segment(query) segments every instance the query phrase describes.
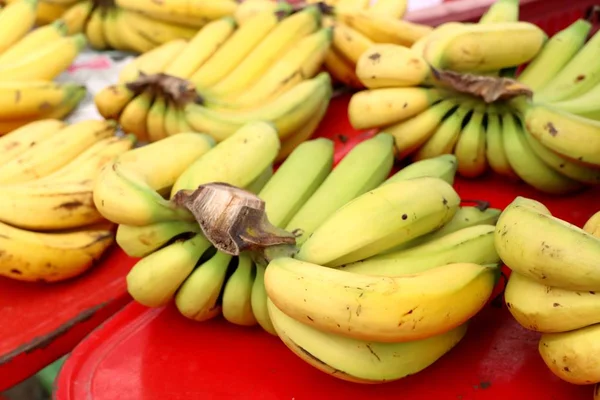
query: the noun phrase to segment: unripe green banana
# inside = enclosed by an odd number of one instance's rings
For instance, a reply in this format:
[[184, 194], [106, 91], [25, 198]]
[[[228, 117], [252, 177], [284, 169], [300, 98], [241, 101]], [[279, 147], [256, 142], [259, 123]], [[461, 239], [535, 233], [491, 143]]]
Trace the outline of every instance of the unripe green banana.
[[258, 323], [253, 313], [251, 303], [251, 293], [256, 275], [256, 270], [253, 262], [248, 254], [241, 254], [238, 258], [238, 264], [235, 270], [224, 285], [222, 301], [222, 311], [224, 318], [228, 321], [237, 325], [246, 326], [252, 326]]

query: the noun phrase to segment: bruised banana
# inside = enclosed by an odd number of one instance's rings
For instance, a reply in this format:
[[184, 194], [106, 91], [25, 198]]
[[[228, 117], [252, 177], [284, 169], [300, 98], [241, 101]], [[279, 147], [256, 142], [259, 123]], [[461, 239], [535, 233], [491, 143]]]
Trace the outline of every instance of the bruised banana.
[[337, 269], [328, 268], [290, 258], [278, 258], [270, 262], [265, 275], [265, 283], [268, 296], [277, 308], [290, 317], [322, 331], [361, 340], [383, 342], [405, 342], [428, 338], [448, 331], [461, 325], [474, 315], [486, 304], [495, 284], [496, 268], [467, 263], [451, 264], [406, 277], [382, 277], [352, 273]]
[[465, 335], [467, 328], [466, 323], [439, 335], [415, 341], [396, 343], [382, 343], [374, 341], [364, 341], [318, 330], [288, 316], [269, 300], [269, 311], [278, 335], [287, 347], [304, 361], [323, 372], [341, 379], [358, 383], [377, 383], [393, 381], [416, 373], [428, 367], [453, 348]]

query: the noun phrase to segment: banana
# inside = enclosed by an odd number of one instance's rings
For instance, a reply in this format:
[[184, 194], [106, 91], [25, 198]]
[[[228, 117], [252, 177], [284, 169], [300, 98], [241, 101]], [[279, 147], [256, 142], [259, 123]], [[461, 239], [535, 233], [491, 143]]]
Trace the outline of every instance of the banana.
[[463, 124], [475, 105], [471, 102], [463, 102], [455, 110], [439, 123], [439, 125], [426, 142], [421, 145], [413, 154], [412, 159], [418, 161], [422, 161], [431, 158], [453, 153], [457, 142], [458, 142]]
[[0, 66], [0, 82], [5, 82], [23, 80], [52, 80], [68, 68], [79, 53], [83, 49], [87, 43], [85, 35], [81, 34], [61, 38], [49, 45], [45, 46], [23, 58], [18, 61]]
[[383, 128], [383, 131], [394, 136], [396, 149], [396, 158], [403, 159], [412, 154], [428, 141], [442, 123], [445, 117], [457, 107], [457, 103], [452, 99], [445, 99], [433, 105], [422, 112], [408, 119], [387, 127]]
[[29, 118], [34, 119], [39, 117], [49, 110], [53, 109], [68, 102], [71, 97], [76, 93], [82, 90], [82, 86], [75, 83], [58, 83], [49, 81], [35, 80], [36, 81], [0, 82], [0, 118], [3, 119]]
[[328, 73], [320, 73], [317, 77], [303, 81], [276, 98], [264, 103], [260, 107], [247, 110], [233, 110], [229, 111], [209, 109], [198, 104], [189, 104], [185, 109], [187, 121], [195, 131], [208, 132], [218, 141], [224, 140], [245, 124], [255, 121], [264, 121], [272, 123], [277, 130], [282, 140], [288, 137], [306, 124], [308, 120], [320, 107], [323, 100], [331, 97], [331, 81]]
[[117, 7], [105, 9], [102, 21], [102, 26], [103, 36], [106, 40], [108, 46], [113, 49], [128, 51], [126, 50], [132, 50], [125, 39], [121, 35], [118, 27], [121, 22], [122, 16], [122, 10]]
[[436, 268], [417, 274], [402, 277], [383, 277], [351, 273], [342, 270], [324, 267], [290, 258], [277, 258], [270, 262], [265, 275], [265, 283], [268, 296], [275, 306], [288, 316], [319, 330], [355, 339], [388, 343], [420, 340], [444, 333], [461, 325], [479, 311], [486, 303], [495, 285], [496, 267], [492, 268], [469, 263], [456, 263]]
[[155, 97], [153, 104], [148, 112], [146, 124], [148, 140], [154, 142], [167, 137], [168, 135], [165, 122], [168, 105], [167, 101], [163, 95], [159, 94]]
[[[500, 175], [513, 178], [518, 177], [513, 170], [508, 160], [504, 146], [503, 139], [502, 117], [497, 112], [487, 112], [487, 124], [485, 128], [486, 142], [486, 158], [489, 164], [491, 170]], [[498, 110], [490, 110], [494, 111]]]
[[33, 232], [16, 228], [6, 224], [0, 223], [0, 245], [3, 250], [0, 254], [0, 275], [17, 280], [35, 282], [41, 281], [50, 282], [61, 281], [79, 275], [93, 266], [101, 256], [114, 241], [114, 234], [109, 230], [101, 230], [85, 229], [70, 233], [45, 233]]
[[114, 134], [115, 130], [115, 124], [109, 121], [91, 120], [86, 120], [68, 126], [55, 133], [52, 137], [48, 138], [0, 167], [0, 184], [13, 184], [30, 181], [50, 174], [68, 163], [88, 147], [97, 142]]
[[263, 122], [254, 122], [244, 126], [224, 141], [216, 145], [214, 149], [198, 159], [180, 174], [173, 185], [171, 191], [171, 198], [181, 190], [194, 190], [200, 185], [212, 182], [222, 182], [239, 187], [245, 187], [252, 183], [265, 169], [271, 165], [277, 154], [280, 146], [276, 131], [273, 126]]
[[300, 358], [319, 370], [343, 380], [359, 383], [380, 383], [394, 381], [422, 371], [428, 367], [453, 348], [465, 335], [467, 328], [467, 324], [461, 325], [447, 332], [421, 340], [399, 343], [385, 343], [364, 341], [318, 330], [288, 316], [269, 300], [269, 312], [273, 320], [278, 335], [287, 347]]
[[333, 30], [332, 46], [349, 61], [352, 65], [356, 65], [362, 54], [370, 48], [374, 43], [370, 38], [346, 24], [325, 18], [324, 23], [325, 26], [331, 26]]
[[175, 135], [181, 131], [180, 123], [179, 118], [180, 120], [180, 111], [179, 106], [174, 100], [169, 100], [165, 110], [164, 119], [164, 129], [168, 136]]
[[504, 295], [506, 306], [512, 315], [523, 327], [537, 332], [550, 333], [566, 332], [592, 325], [600, 322], [599, 312], [600, 308], [600, 295], [593, 292], [573, 291], [547, 286], [513, 271], [510, 276]]
[[147, 117], [155, 97], [155, 88], [147, 88], [140, 94], [132, 99], [124, 108], [119, 117], [119, 122], [124, 132], [134, 134], [141, 141], [148, 141], [148, 136]]
[[77, 2], [73, 5], [61, 16], [61, 20], [63, 20], [67, 27], [67, 34], [72, 35], [78, 33], [82, 33], [86, 31], [86, 23], [91, 14], [93, 8], [93, 4], [91, 0], [85, 0]]
[[268, 298], [266, 292], [264, 281], [264, 278], [266, 267], [258, 263], [255, 264], [256, 270], [256, 276], [251, 291], [251, 306], [253, 314], [259, 325], [267, 332], [277, 337], [277, 333], [272, 323], [267, 307]]
[[583, 227], [583, 230], [588, 233], [596, 237], [600, 238], [600, 211], [598, 211], [588, 219], [588, 220]]
[[275, 12], [281, 5], [280, 3], [269, 0], [252, 0], [250, 1], [244, 1], [239, 4], [234, 12], [233, 16], [237, 24], [242, 25], [245, 23], [257, 14], [264, 11], [268, 11]]
[[367, 11], [357, 11], [344, 9], [343, 7], [338, 7], [334, 10], [336, 19], [361, 33], [375, 43], [385, 43], [396, 44], [409, 47], [417, 41], [432, 32], [433, 28], [429, 26], [399, 19], [389, 15], [383, 15], [377, 14]]
[[152, 51], [154, 48], [159, 47], [156, 43], [149, 39], [144, 33], [137, 30], [127, 22], [126, 18], [123, 18], [123, 14], [127, 12], [126, 10], [119, 9], [119, 15], [114, 24], [115, 34], [119, 36], [122, 43], [127, 49], [140, 53], [146, 53]]
[[408, 0], [377, 0], [368, 7], [368, 12], [370, 13], [387, 16], [390, 16], [397, 19], [401, 19], [407, 11], [408, 5]]
[[466, 125], [462, 130], [458, 139], [454, 151], [458, 161], [458, 172], [462, 177], [473, 178], [478, 177], [484, 174], [487, 168], [486, 151], [486, 140], [484, 125], [483, 127], [484, 112], [475, 109]]
[[348, 87], [361, 89], [364, 86], [356, 75], [354, 65], [334, 48], [330, 48], [326, 54], [324, 60], [324, 65], [327, 70], [335, 81], [342, 83]]
[[511, 269], [542, 284], [577, 291], [593, 291], [600, 290], [600, 269], [597, 265], [600, 261], [600, 240], [579, 228], [552, 216], [548, 211], [536, 207], [538, 202], [517, 197], [502, 213], [497, 223], [495, 241], [498, 253], [506, 265]]
[[286, 225], [285, 230], [296, 233], [296, 242], [300, 247], [325, 220], [337, 210], [353, 199], [379, 186], [388, 177], [393, 165], [393, 141], [391, 136], [386, 134], [380, 134], [374, 137], [356, 145], [338, 164], [309, 199], [304, 204]]
[[424, 111], [441, 99], [442, 95], [440, 91], [432, 88], [409, 87], [407, 88], [384, 88], [361, 91], [353, 95], [348, 106], [348, 115], [353, 128], [358, 129], [366, 129], [384, 126], [394, 124], [403, 121]]
[[208, 135], [195, 133], [182, 133], [130, 151], [118, 157], [115, 162], [104, 167], [98, 177], [94, 187], [94, 202], [99, 212], [107, 219], [116, 223], [136, 226], [172, 220], [193, 220], [193, 216], [186, 210], [174, 206], [160, 195], [167, 192], [182, 173], [200, 157], [209, 151], [215, 144]]
[[173, 60], [165, 70], [165, 74], [182, 78], [188, 78], [215, 54], [218, 50], [233, 33], [236, 27], [235, 20], [231, 17], [226, 17], [209, 23], [197, 32], [195, 36], [191, 38], [187, 45]]
[[[511, 167], [518, 176], [524, 181], [535, 188], [546, 193], [559, 194], [569, 193], [580, 189], [583, 185], [555, 171], [545, 164], [533, 151], [527, 141], [524, 130], [518, 123], [510, 112], [502, 115], [502, 138], [506, 155]], [[532, 132], [528, 121], [527, 125], [528, 131]]]
[[369, 6], [370, 1], [368, 0], [338, 0], [336, 6], [354, 10], [358, 10], [365, 9]]
[[95, 94], [94, 98], [94, 102], [98, 111], [104, 118], [117, 120], [125, 108], [134, 97], [135, 93], [128, 88], [126, 84], [114, 84], [116, 85], [111, 85], [104, 88]]
[[519, 20], [519, 0], [496, 0], [481, 17], [479, 20], [479, 24], [484, 24], [506, 22], [514, 22]]
[[252, 181], [249, 185], [245, 187], [245, 191], [246, 190], [252, 193], [257, 194], [263, 189], [266, 184], [272, 177], [274, 172], [272, 167], [274, 166], [270, 165], [265, 168], [261, 174]]
[[201, 233], [200, 227], [196, 221], [166, 221], [143, 226], [119, 225], [116, 232], [116, 242], [120, 247], [128, 256], [142, 258], [165, 246], [175, 238], [190, 233]]
[[418, 54], [422, 56], [424, 55], [424, 50], [428, 43], [437, 38], [443, 37], [463, 28], [466, 23], [460, 22], [447, 22], [441, 24], [436, 27], [427, 35], [416, 41], [410, 48]]
[[594, 168], [574, 162], [555, 153], [545, 147], [540, 143], [529, 133], [525, 131], [525, 136], [530, 147], [533, 151], [544, 163], [555, 171], [567, 177], [579, 182], [592, 185], [596, 184], [600, 184], [600, 168]]
[[445, 154], [434, 158], [423, 160], [412, 163], [401, 169], [381, 184], [384, 185], [397, 182], [398, 181], [423, 177], [434, 177], [442, 179], [451, 185], [454, 183], [455, 176], [457, 169], [457, 161], [456, 156], [449, 154]]
[[597, 56], [600, 51], [600, 34], [596, 33], [587, 42], [553, 78], [549, 83], [536, 93], [534, 99], [546, 102], [554, 102], [562, 100], [569, 99], [582, 95], [598, 84], [600, 84], [600, 60]]
[[211, 247], [210, 243], [199, 233], [190, 238], [177, 240], [170, 244], [148, 255], [137, 262], [129, 272], [126, 277], [128, 292], [137, 302], [148, 307], [158, 307], [166, 305], [174, 296], [177, 290], [191, 273], [205, 251]]
[[[452, 70], [459, 72], [490, 72], [519, 65], [528, 62], [536, 56], [546, 40], [546, 34], [535, 25], [527, 22], [506, 22], [502, 23], [462, 25], [462, 27], [442, 36], [438, 36], [430, 40], [424, 48], [424, 58], [435, 68]], [[518, 40], [519, 46], [515, 49], [514, 40]]]
[[0, 10], [0, 54], [3, 53], [24, 37], [35, 24], [38, 0], [22, 0], [9, 4]]
[[417, 53], [413, 50], [403, 46], [392, 44], [383, 43], [373, 45], [364, 52], [359, 58], [356, 64], [356, 74], [360, 80], [367, 88], [371, 89], [397, 87], [409, 87], [427, 84], [432, 81], [431, 73], [431, 69], [425, 60]]
[[158, 2], [151, 0], [115, 0], [117, 6], [160, 20], [187, 25], [198, 28], [202, 26], [208, 21], [231, 15], [233, 14], [237, 6], [237, 2], [233, 0], [221, 0], [217, 1], [207, 0], [169, 0]]
[[104, 12], [102, 8], [92, 7], [86, 22], [84, 22], [84, 29], [85, 35], [88, 39], [89, 45], [93, 48], [97, 50], [103, 50], [108, 48], [108, 44], [104, 36], [103, 27], [103, 23], [102, 21]]
[[524, 120], [527, 130], [531, 134], [543, 145], [553, 151], [571, 160], [596, 166], [600, 166], [600, 122], [576, 116], [549, 106], [535, 105], [524, 110]]
[[345, 271], [363, 274], [394, 277], [419, 273], [438, 267], [454, 263], [472, 263], [482, 265], [491, 265], [500, 263], [500, 259], [494, 248], [494, 235], [495, 227], [491, 225], [478, 225], [462, 229], [437, 238], [432, 239], [423, 244], [401, 250], [378, 255], [358, 262], [348, 264], [340, 267]]
[[222, 307], [219, 303], [219, 299], [227, 279], [228, 271], [232, 261], [232, 256], [221, 252], [217, 252], [210, 259], [199, 265], [183, 283], [179, 289], [175, 297], [175, 303], [177, 308], [181, 314], [190, 319], [197, 321], [204, 321], [212, 318], [218, 315], [221, 311]]
[[[293, 46], [295, 42], [307, 35], [317, 31], [321, 14], [316, 6], [308, 6], [301, 11], [282, 20], [229, 74], [207, 90], [210, 97], [234, 96], [241, 93], [259, 81], [261, 77], [284, 53], [284, 59], [286, 50]], [[309, 63], [307, 67], [307, 72], [315, 73], [319, 63], [317, 59]], [[330, 39], [330, 33], [328, 29], [323, 33], [327, 43]], [[307, 45], [300, 42], [296, 48], [301, 47], [302, 52]], [[317, 45], [321, 41], [321, 37], [317, 37]]]
[[156, 47], [150, 51], [139, 56], [131, 62], [123, 67], [119, 73], [118, 82], [121, 84], [135, 81], [141, 74], [151, 75], [163, 72], [178, 54], [186, 47], [187, 43], [184, 39], [177, 39]]
[[67, 27], [63, 21], [56, 21], [48, 25], [35, 29], [25, 36], [15, 44], [2, 53], [0, 55], [0, 65], [16, 62], [28, 56], [30, 52], [35, 51], [46, 46], [50, 45], [55, 41], [65, 36], [66, 35]]
[[[279, 9], [281, 13], [271, 11], [267, 10], [256, 15], [237, 29], [211, 57], [208, 61], [204, 64], [190, 77], [190, 81], [200, 90], [208, 88], [220, 81], [241, 65], [241, 63], [245, 60], [269, 37], [273, 38], [273, 32], [282, 30], [281, 25], [285, 20], [289, 26], [289, 21], [286, 17], [290, 11], [289, 7], [285, 6]], [[272, 42], [276, 39], [269, 39]]]
[[313, 77], [319, 70], [331, 43], [331, 37], [332, 33], [330, 28], [323, 28], [314, 33], [304, 37], [291, 49], [282, 56], [269, 68], [243, 93], [225, 97], [216, 101], [217, 106], [221, 106], [236, 108], [249, 108], [258, 107], [266, 101], [272, 100], [304, 80]]
[[237, 325], [246, 326], [252, 326], [258, 323], [252, 312], [251, 299], [251, 293], [254, 281], [256, 276], [255, 267], [249, 255], [245, 254], [241, 254], [238, 258], [238, 264], [235, 270], [224, 285], [222, 303], [222, 309], [223, 317], [228, 321]]
[[65, 4], [61, 4], [49, 3], [40, 1], [38, 3], [36, 17], [36, 25], [39, 27], [51, 24], [58, 20], [62, 18], [63, 14], [73, 5], [73, 3]]
[[553, 103], [552, 106], [567, 112], [586, 118], [600, 121], [600, 81], [596, 86], [580, 96], [570, 99]]
[[[410, 240], [438, 229], [452, 218], [459, 206], [461, 200], [450, 184], [440, 179], [431, 177], [422, 177], [381, 186], [354, 199], [338, 210], [323, 222], [302, 245], [296, 256], [299, 260], [331, 267], [342, 265], [365, 259], [397, 246]], [[414, 193], [419, 193], [419, 199], [415, 199]]]
[[198, 29], [166, 22], [138, 13], [125, 10], [120, 13], [124, 23], [130, 26], [140, 34], [158, 45], [170, 42], [171, 40], [184, 39], [189, 40], [197, 33]]
[[548, 333], [541, 336], [538, 349], [543, 360], [550, 370], [558, 377], [567, 382], [578, 385], [583, 385], [600, 383], [600, 365], [596, 362], [600, 356], [600, 324], [594, 325], [570, 332], [560, 333]]
[[0, 165], [4, 165], [10, 161], [26, 152], [28, 150], [35, 147], [45, 140], [51, 137], [65, 127], [66, 123], [62, 121], [54, 119], [45, 119], [30, 123], [4, 136], [0, 137]]
[[537, 97], [539, 90], [543, 90], [577, 54], [583, 46], [592, 27], [591, 23], [583, 19], [579, 19], [564, 29], [553, 35], [544, 46], [537, 56], [527, 65], [519, 75], [517, 80], [531, 88]]

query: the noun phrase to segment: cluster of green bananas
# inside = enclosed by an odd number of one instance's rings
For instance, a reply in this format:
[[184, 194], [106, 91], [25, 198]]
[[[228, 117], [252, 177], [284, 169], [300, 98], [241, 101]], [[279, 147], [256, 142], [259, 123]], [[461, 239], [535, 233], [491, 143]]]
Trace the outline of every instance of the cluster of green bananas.
[[[159, 2], [150, 0], [38, 0], [39, 4], [34, 15], [38, 25], [47, 24], [59, 19], [65, 21], [69, 34], [84, 33], [93, 48], [101, 50], [110, 48], [125, 51], [144, 52], [172, 40], [182, 38], [189, 39], [203, 26], [213, 20], [233, 14], [238, 4], [236, 0], [168, 0]], [[2, 0], [7, 3], [14, 3], [22, 0]]]
[[283, 142], [278, 159], [283, 159], [300, 143], [312, 135], [325, 113], [331, 96], [331, 83], [328, 73], [318, 73], [332, 38], [331, 28], [320, 28], [321, 13], [318, 7], [311, 6], [294, 13], [290, 5], [282, 2], [278, 8], [243, 14], [245, 18], [225, 17], [207, 24], [189, 41], [182, 39], [171, 41], [138, 57], [121, 71], [118, 84], [107, 87], [95, 96], [95, 104], [103, 117], [117, 119], [125, 132], [133, 133], [141, 140], [155, 141], [180, 132], [207, 132], [220, 142], [250, 121], [266, 121], [274, 123]]
[[133, 147], [134, 140], [133, 136], [121, 137], [114, 136], [116, 123], [102, 120], [87, 120], [69, 125], [57, 119], [42, 119], [28, 124], [0, 138], [0, 262], [0, 275], [23, 281], [60, 281], [79, 275], [93, 265], [114, 241], [113, 224], [107, 223], [94, 207], [92, 194], [95, 180], [101, 168]]
[[600, 211], [590, 218], [582, 229], [553, 216], [545, 206], [537, 201], [518, 196], [501, 214], [496, 226], [495, 237], [495, 246], [503, 262], [512, 270], [505, 292], [505, 301], [508, 309], [517, 321], [527, 329], [543, 333], [539, 343], [539, 351], [544, 361], [553, 373], [565, 381], [580, 385], [600, 383], [600, 368], [597, 361], [600, 357]]
[[[362, 54], [357, 65], [357, 75], [369, 89], [354, 95], [349, 106], [349, 116], [354, 127], [360, 129], [377, 127], [395, 136], [399, 157], [420, 160], [451, 152], [458, 157], [458, 174], [469, 178], [481, 176], [489, 169], [501, 175], [522, 180], [541, 191], [556, 194], [570, 193], [585, 186], [600, 184], [600, 130], [598, 100], [600, 92], [600, 33], [585, 42], [592, 26], [587, 20], [579, 20], [548, 39], [540, 29], [530, 23], [518, 22], [518, 0], [497, 0], [477, 24], [455, 23], [443, 24], [410, 48], [388, 44], [374, 45]], [[440, 78], [441, 71], [452, 71], [464, 79], [467, 72], [472, 90], [466, 93]], [[498, 94], [498, 86], [533, 92], [533, 101], [521, 96], [485, 99], [485, 95]], [[516, 68], [528, 62], [514, 82], [493, 78], [514, 73]], [[520, 42], [516, 50], [512, 38]]]
[[[465, 334], [467, 320], [486, 303], [496, 281], [499, 258], [493, 246], [494, 225], [501, 210], [460, 205], [460, 199], [451, 187], [456, 171], [456, 157], [447, 155], [412, 164], [389, 178], [393, 162], [393, 137], [383, 133], [356, 145], [333, 169], [333, 141], [321, 138], [301, 143], [273, 174], [272, 164], [279, 153], [280, 142], [276, 128], [266, 122], [250, 122], [216, 146], [208, 134], [180, 133], [126, 153], [102, 171], [94, 191], [94, 201], [102, 215], [118, 225], [116, 241], [128, 255], [141, 258], [127, 276], [128, 291], [136, 301], [150, 307], [161, 307], [173, 301], [183, 316], [201, 322], [222, 314], [226, 320], [241, 326], [259, 325], [266, 331], [281, 338], [299, 357], [341, 378], [360, 381], [380, 381], [400, 378], [425, 368], [452, 348]], [[178, 194], [212, 182], [226, 183], [256, 194], [265, 204], [265, 214], [272, 226], [294, 233], [299, 250], [296, 258], [276, 258], [269, 263], [246, 250], [235, 256], [216, 250], [191, 212], [172, 201]], [[375, 357], [382, 361], [374, 371], [364, 363]], [[407, 309], [402, 312], [389, 310], [384, 304], [397, 304]], [[325, 300], [339, 302], [327, 312], [321, 307]], [[407, 290], [393, 291], [389, 287], [401, 284]], [[394, 354], [403, 353], [402, 363]]]
[[86, 43], [85, 37], [81, 35], [67, 36], [64, 22], [60, 21], [33, 30], [38, 0], [19, 0], [0, 9], [0, 135], [11, 131], [36, 120], [49, 118], [62, 119], [73, 110], [86, 94], [85, 87], [71, 83], [57, 83], [52, 80], [69, 67]]

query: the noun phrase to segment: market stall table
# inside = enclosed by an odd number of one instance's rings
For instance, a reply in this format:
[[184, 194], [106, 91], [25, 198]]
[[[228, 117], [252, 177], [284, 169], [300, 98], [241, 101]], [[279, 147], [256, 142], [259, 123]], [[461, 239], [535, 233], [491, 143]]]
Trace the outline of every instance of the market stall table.
[[[546, 368], [537, 351], [538, 333], [527, 331], [514, 321], [498, 296], [473, 320], [466, 338], [453, 350], [430, 368], [414, 376], [392, 383], [380, 385], [361, 385], [344, 382], [318, 371], [298, 358], [277, 339], [258, 328], [243, 328], [219, 319], [202, 323], [190, 321], [181, 316], [173, 305], [152, 310], [133, 302], [92, 333], [76, 347], [64, 365], [57, 380], [55, 398], [59, 400], [141, 400], [236, 399], [240, 398], [313, 400], [324, 399], [396, 399], [400, 396], [412, 400], [584, 400], [592, 398], [592, 388], [574, 386], [561, 381]], [[541, 194], [523, 183], [512, 182], [492, 177], [476, 180], [457, 179], [455, 186], [462, 199], [491, 201], [491, 207], [504, 208], [517, 194], [543, 201], [556, 216], [581, 226], [598, 208], [599, 189], [591, 190], [569, 197], [555, 197]], [[374, 134], [353, 132], [346, 118], [347, 97], [335, 99], [317, 134], [331, 138], [336, 142], [336, 161], [357, 143]]]

